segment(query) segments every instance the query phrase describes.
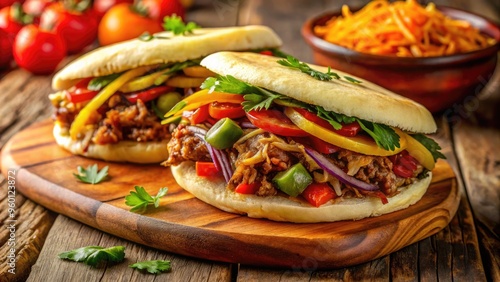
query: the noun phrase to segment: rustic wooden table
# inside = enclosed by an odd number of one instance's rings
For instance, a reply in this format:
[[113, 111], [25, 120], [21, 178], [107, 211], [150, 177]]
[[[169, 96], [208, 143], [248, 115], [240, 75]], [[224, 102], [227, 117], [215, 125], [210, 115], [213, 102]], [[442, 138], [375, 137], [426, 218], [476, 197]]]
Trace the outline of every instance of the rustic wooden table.
[[[112, 236], [46, 209], [18, 193], [15, 198], [16, 212], [16, 264], [15, 275], [8, 272], [9, 237], [7, 183], [4, 176], [0, 174], [0, 218], [4, 224], [0, 231], [0, 281], [106, 281], [110, 280], [131, 281], [152, 281], [158, 279], [173, 281], [322, 281], [329, 280], [424, 281], [500, 281], [500, 90], [500, 67], [496, 72], [484, 90], [466, 102], [458, 103], [443, 114], [434, 116], [440, 131], [435, 135], [457, 176], [461, 197], [460, 205], [456, 215], [448, 226], [437, 234], [382, 258], [349, 268], [325, 271], [304, 268], [298, 269], [266, 269], [241, 265], [200, 260], [153, 249]], [[208, 1], [198, 1], [189, 13], [189, 19], [196, 21], [203, 26], [221, 26], [255, 24], [263, 24], [272, 27], [284, 40], [283, 50], [296, 56], [305, 61], [312, 61], [311, 52], [300, 36], [300, 27], [306, 18], [327, 10], [338, 9], [344, 1], [302, 1], [298, 0], [262, 1], [212, 0]], [[0, 148], [16, 133], [34, 122], [48, 119], [52, 113], [47, 96], [51, 91], [50, 86], [51, 76], [34, 76], [20, 69], [0, 73]], [[172, 272], [158, 276], [143, 274], [128, 268], [128, 262], [96, 269], [80, 264], [62, 261], [56, 255], [63, 251], [87, 245], [124, 245], [128, 256], [138, 260], [165, 259], [172, 261]], [[496, 1], [478, 0], [474, 1], [452, 0], [441, 0], [434, 3], [465, 9], [500, 22], [499, 6]], [[349, 5], [360, 6], [368, 1], [349, 1]], [[448, 122], [445, 116], [449, 117], [452, 122]]]

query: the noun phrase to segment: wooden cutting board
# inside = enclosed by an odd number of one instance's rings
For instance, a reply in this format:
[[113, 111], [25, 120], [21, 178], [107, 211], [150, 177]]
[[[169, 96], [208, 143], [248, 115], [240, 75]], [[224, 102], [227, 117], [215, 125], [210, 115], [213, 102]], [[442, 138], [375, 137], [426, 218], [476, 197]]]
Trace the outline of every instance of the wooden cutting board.
[[[303, 269], [332, 268], [351, 266], [384, 256], [438, 232], [448, 224], [458, 208], [459, 198], [456, 178], [449, 164], [440, 160], [433, 172], [434, 176], [428, 191], [418, 203], [404, 210], [381, 216], [357, 221], [346, 221], [331, 223], [303, 224], [283, 223], [260, 219], [254, 219], [221, 211], [196, 199], [176, 184], [168, 169], [158, 165], [141, 165], [110, 163], [74, 156], [57, 146], [52, 136], [52, 121], [47, 121], [35, 124], [14, 136], [2, 150], [1, 167], [3, 173], [7, 174], [8, 169], [17, 169], [16, 189], [34, 201], [50, 209], [101, 230], [132, 241], [159, 249], [189, 256], [212, 260], [257, 265]], [[124, 199], [135, 185], [144, 186], [150, 194], [155, 194], [162, 187], [167, 186], [169, 190], [158, 209], [150, 208], [143, 214], [131, 213]], [[109, 165], [110, 180], [97, 185], [78, 183], [73, 176], [77, 166], [85, 166], [98, 163], [99, 168]]]

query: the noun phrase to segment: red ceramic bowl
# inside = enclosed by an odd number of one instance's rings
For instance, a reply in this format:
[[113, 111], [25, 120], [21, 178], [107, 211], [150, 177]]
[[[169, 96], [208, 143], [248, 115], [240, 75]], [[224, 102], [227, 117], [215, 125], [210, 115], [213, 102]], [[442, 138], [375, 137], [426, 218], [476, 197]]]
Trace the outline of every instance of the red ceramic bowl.
[[490, 79], [495, 69], [497, 62], [497, 55], [500, 45], [500, 27], [495, 23], [478, 15], [458, 9], [441, 6], [437, 9], [452, 18], [466, 20], [482, 32], [496, 39], [497, 43], [487, 48], [467, 53], [446, 56], [417, 58], [403, 57], [395, 57], [376, 55], [358, 52], [326, 41], [315, 35], [312, 28], [317, 25], [323, 25], [333, 16], [339, 16], [341, 12], [331, 12], [310, 19], [303, 25], [302, 34], [308, 44], [312, 47], [314, 59], [316, 64], [327, 66], [350, 73], [368, 80], [416, 101], [427, 107], [432, 112], [438, 112], [450, 107], [455, 103], [459, 103], [465, 96], [478, 94]]

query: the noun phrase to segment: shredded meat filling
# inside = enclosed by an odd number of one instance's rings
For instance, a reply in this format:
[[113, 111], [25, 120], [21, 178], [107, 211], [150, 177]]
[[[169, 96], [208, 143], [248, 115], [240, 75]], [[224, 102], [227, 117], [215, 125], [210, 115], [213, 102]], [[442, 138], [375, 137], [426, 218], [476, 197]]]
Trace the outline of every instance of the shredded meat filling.
[[[124, 96], [115, 93], [98, 112], [92, 115], [87, 122], [87, 124], [96, 124], [96, 129], [91, 140], [97, 144], [110, 144], [117, 143], [123, 140], [128, 140], [140, 142], [157, 141], [166, 140], [169, 136], [168, 128], [161, 125], [158, 117], [151, 111], [146, 106], [140, 99], [134, 104], [130, 103]], [[55, 107], [54, 118], [63, 126], [69, 128], [77, 114], [84, 106], [80, 104], [74, 104], [69, 101], [64, 92], [60, 92], [51, 98]]]
[[172, 137], [167, 145], [167, 149], [169, 153], [169, 158], [162, 164], [167, 165], [176, 165], [182, 162], [187, 161], [211, 161], [211, 159], [207, 148], [205, 144], [202, 140], [197, 137], [183, 125], [179, 125], [172, 133]]

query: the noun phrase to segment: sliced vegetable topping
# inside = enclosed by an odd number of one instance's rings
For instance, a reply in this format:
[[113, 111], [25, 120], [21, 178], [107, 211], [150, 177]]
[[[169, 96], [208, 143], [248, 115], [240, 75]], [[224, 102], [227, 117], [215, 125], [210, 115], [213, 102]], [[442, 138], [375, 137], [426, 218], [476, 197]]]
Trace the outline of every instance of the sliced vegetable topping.
[[144, 102], [147, 102], [153, 100], [157, 98], [161, 95], [165, 93], [173, 90], [173, 88], [168, 86], [158, 86], [160, 87], [156, 87], [140, 91], [126, 95], [126, 97], [130, 102], [135, 104], [138, 100], [140, 100]]
[[205, 121], [209, 116], [208, 105], [204, 105], [200, 107], [193, 111], [186, 111], [182, 112], [182, 117], [187, 118], [192, 125], [199, 124]]
[[251, 123], [260, 128], [270, 132], [276, 134], [284, 136], [294, 136], [298, 137], [305, 136], [309, 136], [309, 134], [292, 123], [281, 111], [275, 110], [253, 110], [246, 113], [247, 116]]
[[210, 116], [218, 120], [226, 117], [228, 118], [235, 119], [240, 118], [245, 116], [245, 112], [242, 107], [241, 104], [231, 103], [230, 103], [213, 102], [209, 104], [209, 112]]
[[205, 78], [217, 75], [215, 73], [202, 66], [191, 66], [183, 69], [184, 74], [188, 76], [195, 77]]
[[176, 92], [170, 92], [163, 94], [157, 99], [156, 104], [157, 108], [162, 112], [162, 116], [170, 110], [176, 104], [180, 101], [182, 100], [182, 96], [180, 93]]
[[301, 195], [313, 206], [318, 207], [326, 203], [337, 196], [330, 186], [326, 183], [312, 183], [305, 189]]
[[305, 190], [307, 186], [311, 184], [313, 180], [311, 176], [306, 169], [301, 163], [297, 163], [285, 171], [280, 172], [273, 178], [273, 182], [280, 190], [289, 195], [293, 197], [297, 197], [299, 195]]
[[143, 74], [148, 70], [148, 67], [138, 67], [140, 68], [133, 69], [126, 72], [116, 79], [110, 83], [98, 93], [96, 97], [89, 102], [78, 114], [72, 124], [70, 130], [70, 135], [72, 139], [77, 139], [79, 134], [85, 130], [85, 126], [87, 121], [92, 114], [99, 109], [99, 107], [105, 103], [120, 87], [130, 80]]
[[198, 161], [195, 163], [195, 167], [197, 176], [205, 177], [209, 177], [214, 176], [220, 174], [219, 170], [218, 170], [213, 162], [204, 162]]
[[364, 182], [353, 177], [348, 175], [341, 169], [335, 165], [331, 163], [328, 159], [316, 151], [310, 148], [306, 147], [305, 151], [321, 168], [330, 174], [338, 179], [343, 183], [359, 189], [370, 191], [374, 191], [380, 189], [376, 185]]
[[345, 137], [322, 127], [308, 120], [293, 108], [286, 108], [284, 112], [287, 117], [296, 125], [301, 129], [314, 136], [336, 146], [367, 155], [390, 156], [402, 151], [406, 148], [406, 140], [404, 137], [400, 137], [401, 146], [393, 151], [386, 150], [380, 147], [371, 139], [364, 136]]
[[205, 139], [209, 144], [215, 148], [220, 150], [224, 149], [231, 148], [236, 141], [243, 135], [243, 130], [232, 120], [228, 118], [225, 118], [220, 120], [211, 127], [206, 134]]
[[258, 191], [260, 184], [258, 183], [246, 184], [248, 183], [241, 183], [235, 188], [235, 192], [242, 194], [254, 194]]
[[[416, 159], [423, 166], [428, 170], [432, 170], [435, 166], [435, 160], [431, 152], [423, 145], [411, 135], [404, 133], [407, 143], [407, 147], [406, 149], [410, 155]], [[436, 151], [438, 153], [442, 155], [440, 152]], [[435, 143], [431, 138], [430, 140]], [[430, 138], [424, 137], [428, 139]]]

